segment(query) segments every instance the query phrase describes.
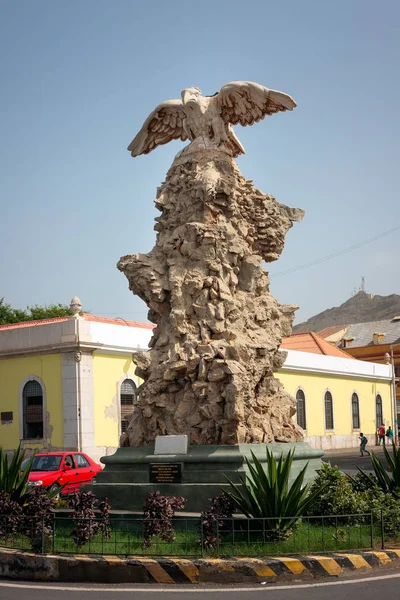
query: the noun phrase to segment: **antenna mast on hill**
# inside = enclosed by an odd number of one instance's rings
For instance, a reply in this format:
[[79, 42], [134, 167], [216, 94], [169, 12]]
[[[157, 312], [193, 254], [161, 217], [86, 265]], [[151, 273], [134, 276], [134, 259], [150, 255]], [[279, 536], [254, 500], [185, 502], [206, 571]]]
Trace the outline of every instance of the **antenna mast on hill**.
[[359, 288], [358, 287], [358, 291], [356, 287], [355, 286], [352, 293], [352, 297], [356, 296], [360, 291], [365, 292], [365, 278], [363, 275], [361, 279], [361, 284]]

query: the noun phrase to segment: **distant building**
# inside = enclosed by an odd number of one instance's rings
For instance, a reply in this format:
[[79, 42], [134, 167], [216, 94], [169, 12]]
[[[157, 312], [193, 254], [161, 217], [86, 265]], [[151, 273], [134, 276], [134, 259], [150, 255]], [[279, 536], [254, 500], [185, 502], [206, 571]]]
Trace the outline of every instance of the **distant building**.
[[74, 297], [76, 310], [74, 316], [4, 325], [0, 326], [0, 445], [7, 451], [15, 450], [21, 440], [23, 447], [52, 451], [63, 449], [84, 451], [97, 460], [104, 455], [113, 453], [119, 445], [119, 436], [128, 424], [140, 381], [134, 374], [135, 366], [132, 361], [132, 351], [147, 349], [152, 332], [153, 325], [80, 313], [80, 300]]
[[[327, 328], [317, 334], [342, 349], [355, 358], [365, 361], [371, 361], [383, 364], [391, 362], [393, 357], [394, 370], [396, 379], [400, 377], [400, 316], [395, 316], [390, 319], [360, 323], [343, 326], [334, 333], [335, 327]], [[398, 423], [400, 419], [400, 387], [396, 381], [396, 395], [397, 417]]]
[[297, 410], [294, 418], [304, 430], [305, 440], [315, 449], [330, 449], [354, 447], [359, 445], [359, 435], [361, 431], [368, 437], [370, 447], [376, 443], [376, 430], [382, 424], [388, 425], [392, 423], [391, 400], [391, 387], [392, 373], [390, 365], [356, 360], [344, 351], [336, 347], [314, 333], [299, 333], [283, 339], [281, 349], [288, 351], [287, 359], [277, 375], [287, 391], [295, 397]]
[[341, 341], [345, 335], [349, 326], [347, 325], [337, 325], [335, 326], [328, 327], [318, 332], [319, 337], [323, 338], [328, 342], [335, 344]]

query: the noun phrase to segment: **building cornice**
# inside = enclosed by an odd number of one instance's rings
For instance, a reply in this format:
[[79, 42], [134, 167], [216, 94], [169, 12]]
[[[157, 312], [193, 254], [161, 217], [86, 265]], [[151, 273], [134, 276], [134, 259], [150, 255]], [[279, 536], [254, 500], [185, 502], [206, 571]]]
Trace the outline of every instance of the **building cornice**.
[[289, 372], [295, 372], [312, 374], [333, 377], [351, 379], [361, 379], [371, 381], [382, 381], [391, 382], [393, 377], [379, 375], [345, 371], [324, 369], [316, 367], [311, 367], [290, 365], [286, 366], [285, 365], [278, 370], [278, 378], [280, 373]]
[[42, 346], [34, 349], [30, 348], [23, 348], [16, 350], [12, 350], [5, 352], [0, 352], [0, 360], [33, 356], [64, 353], [79, 350], [85, 352], [112, 354], [117, 354], [130, 355], [134, 352], [148, 350], [134, 346], [121, 346], [103, 345], [98, 343], [82, 342], [75, 342], [67, 342], [54, 345]]

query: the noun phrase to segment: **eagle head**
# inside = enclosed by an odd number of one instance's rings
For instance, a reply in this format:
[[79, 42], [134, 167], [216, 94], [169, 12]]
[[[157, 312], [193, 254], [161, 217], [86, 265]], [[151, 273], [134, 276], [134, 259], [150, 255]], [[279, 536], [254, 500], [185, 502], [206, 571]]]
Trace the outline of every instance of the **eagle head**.
[[193, 87], [185, 89], [181, 92], [182, 101], [184, 105], [192, 103], [199, 104], [200, 104], [201, 92], [202, 91], [198, 88]]

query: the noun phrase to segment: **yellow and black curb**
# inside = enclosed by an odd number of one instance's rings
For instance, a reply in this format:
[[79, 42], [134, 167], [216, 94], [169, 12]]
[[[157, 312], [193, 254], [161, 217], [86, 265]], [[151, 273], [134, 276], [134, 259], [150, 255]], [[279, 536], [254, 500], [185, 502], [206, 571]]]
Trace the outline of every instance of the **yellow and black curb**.
[[188, 559], [173, 557], [159, 557], [155, 558], [136, 556], [129, 557], [78, 555], [41, 555], [9, 549], [0, 549], [0, 577], [16, 579], [25, 579], [45, 581], [116, 583], [194, 584], [201, 583], [245, 583], [273, 582], [286, 579], [307, 579], [341, 575], [345, 572], [400, 565], [400, 549], [388, 549], [384, 551], [376, 551], [345, 553], [333, 553], [325, 556], [317, 555], [299, 555], [291, 557], [238, 558], [216, 559], [207, 558], [197, 559]]

